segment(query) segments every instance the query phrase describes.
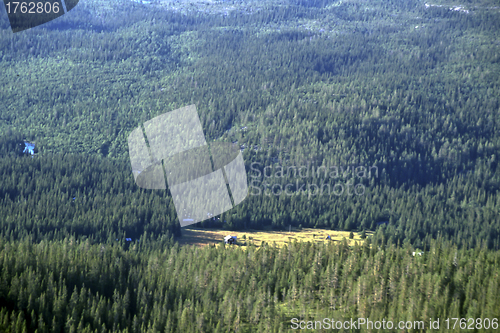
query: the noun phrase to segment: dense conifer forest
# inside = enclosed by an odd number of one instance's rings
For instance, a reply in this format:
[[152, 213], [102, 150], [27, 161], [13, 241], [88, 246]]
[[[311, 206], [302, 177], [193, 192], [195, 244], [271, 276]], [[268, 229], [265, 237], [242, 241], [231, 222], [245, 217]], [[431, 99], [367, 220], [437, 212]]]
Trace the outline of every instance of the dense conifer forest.
[[[291, 330], [291, 320], [369, 318], [373, 320], [425, 321], [425, 328], [403, 330], [407, 332], [427, 332], [430, 318], [500, 318], [500, 167], [500, 8], [495, 1], [436, 1], [396, 0], [172, 1], [137, 2], [125, 0], [81, 0], [75, 9], [48, 24], [13, 34], [5, 10], [0, 13], [0, 332], [283, 332]], [[160, 114], [195, 103], [208, 142], [219, 141], [236, 143], [243, 152], [250, 190], [244, 202], [217, 218], [196, 225], [205, 228], [281, 230], [304, 227], [371, 233], [362, 243], [350, 248], [345, 242], [328, 244], [290, 243], [281, 248], [268, 243], [245, 250], [228, 246], [197, 248], [176, 243], [183, 236], [169, 190], [144, 190], [134, 184], [126, 139], [134, 128]], [[35, 156], [23, 153], [24, 141], [36, 143]], [[494, 328], [474, 327], [473, 332], [495, 332]], [[351, 332], [378, 331], [359, 327]], [[334, 192], [348, 187], [359, 192]]]

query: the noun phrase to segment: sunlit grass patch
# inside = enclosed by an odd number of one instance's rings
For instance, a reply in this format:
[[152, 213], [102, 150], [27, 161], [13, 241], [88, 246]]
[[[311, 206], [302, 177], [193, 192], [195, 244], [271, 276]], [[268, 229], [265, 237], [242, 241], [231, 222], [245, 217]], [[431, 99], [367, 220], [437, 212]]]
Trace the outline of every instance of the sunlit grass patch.
[[[237, 246], [245, 248], [252, 245], [257, 247], [261, 246], [263, 242], [270, 245], [276, 244], [276, 246], [281, 247], [288, 243], [295, 241], [302, 242], [322, 243], [327, 242], [340, 242], [344, 237], [351, 247], [357, 242], [362, 242], [361, 233], [357, 232], [353, 232], [353, 238], [349, 239], [351, 231], [337, 231], [325, 229], [315, 229], [305, 228], [301, 230], [294, 229], [290, 232], [286, 231], [263, 231], [253, 230], [237, 231], [198, 229], [182, 229], [182, 236], [179, 240], [179, 245], [193, 245], [198, 247], [202, 247], [208, 245], [214, 245], [222, 243], [225, 236], [230, 235], [237, 236]], [[329, 235], [331, 239], [326, 239]]]

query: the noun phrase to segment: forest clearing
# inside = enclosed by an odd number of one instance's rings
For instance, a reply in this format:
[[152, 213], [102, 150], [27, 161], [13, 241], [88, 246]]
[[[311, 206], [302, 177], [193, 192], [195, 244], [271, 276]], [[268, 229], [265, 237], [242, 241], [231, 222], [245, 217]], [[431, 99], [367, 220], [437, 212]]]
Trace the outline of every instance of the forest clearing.
[[[214, 229], [191, 229], [182, 229], [182, 237], [178, 240], [180, 245], [193, 245], [197, 247], [203, 247], [208, 245], [221, 244], [225, 236], [230, 235], [237, 236], [237, 246], [244, 248], [251, 245], [259, 247], [265, 242], [271, 246], [274, 242], [279, 248], [291, 241], [306, 242], [311, 242], [315, 243], [331, 241], [338, 242], [345, 238], [349, 245], [352, 246], [357, 242], [362, 242], [361, 233], [357, 232], [353, 232], [354, 237], [349, 239], [350, 232], [346, 231], [338, 231], [323, 229], [304, 228], [300, 230], [292, 228], [292, 232], [284, 231], [261, 231], [255, 230], [233, 231]], [[366, 232], [367, 236], [373, 232]], [[327, 239], [329, 234], [330, 240]]]

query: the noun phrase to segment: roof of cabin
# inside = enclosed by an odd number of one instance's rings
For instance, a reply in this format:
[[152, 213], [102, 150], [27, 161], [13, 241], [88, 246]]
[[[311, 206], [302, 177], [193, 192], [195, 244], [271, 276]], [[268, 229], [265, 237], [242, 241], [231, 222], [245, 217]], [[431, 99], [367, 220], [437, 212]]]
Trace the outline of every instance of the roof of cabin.
[[25, 146], [23, 153], [28, 153], [32, 155], [34, 155], [35, 144], [34, 143], [24, 142]]

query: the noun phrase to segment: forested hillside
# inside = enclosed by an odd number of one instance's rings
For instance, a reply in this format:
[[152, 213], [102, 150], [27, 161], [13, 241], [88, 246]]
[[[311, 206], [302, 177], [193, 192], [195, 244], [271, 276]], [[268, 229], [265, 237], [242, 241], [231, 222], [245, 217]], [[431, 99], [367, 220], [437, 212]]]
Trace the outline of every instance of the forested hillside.
[[[491, 249], [500, 247], [498, 147], [500, 56], [498, 12], [485, 5], [468, 7], [469, 13], [415, 2], [377, 1], [368, 7], [362, 3], [325, 1], [310, 6], [303, 3], [275, 4], [267, 2], [251, 15], [238, 4], [229, 14], [175, 11], [166, 7], [155, 7], [123, 1], [113, 5], [87, 1], [54, 22], [13, 36], [6, 28], [0, 38], [3, 101], [0, 126], [5, 141], [15, 136], [36, 142], [39, 153], [35, 160], [1, 161], [15, 167], [28, 183], [45, 176], [51, 154], [81, 161], [76, 167], [99, 170], [110, 162], [109, 172], [99, 172], [101, 179], [75, 177], [83, 171], [67, 167], [74, 180], [68, 191], [88, 196], [104, 178], [113, 178], [105, 192], [132, 198], [120, 189], [128, 185], [131, 191], [153, 197], [164, 195], [136, 190], [128, 173], [127, 136], [133, 128], [154, 116], [190, 104], [196, 104], [208, 139], [237, 142], [243, 149], [253, 195], [222, 218], [228, 228], [314, 226], [346, 230], [374, 230], [379, 222], [388, 221], [385, 238], [395, 243], [407, 239], [419, 246], [441, 233], [443, 237], [472, 245], [486, 242]], [[328, 179], [273, 179], [273, 183], [294, 184], [290, 189], [298, 195], [264, 195], [266, 179], [250, 172], [252, 162], [262, 171], [265, 166], [376, 167], [377, 173], [368, 178], [350, 174]], [[123, 233], [148, 229], [144, 224], [159, 223], [133, 213], [113, 231]], [[39, 213], [34, 205], [28, 223], [47, 225], [43, 218], [56, 219], [48, 225], [63, 225], [60, 231], [81, 234], [51, 213]], [[363, 195], [332, 195], [332, 187], [362, 184]], [[68, 216], [70, 225], [76, 215], [82, 225], [116, 223], [80, 213]], [[17, 190], [1, 197], [3, 210], [9, 201], [25, 200], [27, 191]], [[319, 195], [302, 190], [305, 183], [319, 185], [329, 183], [329, 192]], [[151, 214], [168, 221], [176, 219], [164, 214], [170, 202], [161, 208], [150, 207]], [[8, 216], [27, 213], [17, 205]], [[56, 201], [52, 207], [66, 207], [71, 202]], [[29, 164], [40, 165], [40, 174], [30, 170]], [[26, 231], [24, 222], [16, 221], [18, 228]], [[121, 171], [122, 184], [113, 185]], [[86, 228], [84, 234], [104, 233]], [[25, 186], [14, 179], [12, 186]], [[7, 28], [6, 16], [0, 26]], [[7, 182], [0, 191], [8, 191]], [[46, 191], [39, 186], [32, 191]]]
[[[442, 318], [440, 332], [458, 332], [460, 329], [446, 329], [443, 318], [498, 318], [500, 306], [499, 252], [483, 250], [460, 250], [441, 241], [434, 242], [424, 256], [412, 256], [411, 249], [391, 247], [376, 249], [367, 244], [350, 248], [345, 244], [312, 245], [308, 243], [293, 243], [281, 250], [268, 245], [258, 249], [250, 248], [247, 252], [222, 246], [199, 249], [171, 246], [165, 249], [158, 246], [139, 244], [126, 251], [116, 245], [95, 245], [69, 238], [59, 242], [43, 242], [32, 244], [30, 238], [20, 242], [1, 241], [0, 245], [1, 285], [0, 290], [3, 308], [0, 313], [0, 327], [11, 332], [33, 331], [44, 332], [279, 332], [291, 331], [291, 318], [310, 321], [332, 318], [340, 321], [367, 317], [374, 321], [425, 321], [423, 329], [407, 330], [413, 332], [428, 332], [429, 318]], [[482, 328], [473, 331], [495, 332], [490, 323], [489, 330]], [[352, 331], [367, 332], [366, 327]]]
[[[82, 0], [67, 14], [45, 25], [13, 34], [4, 10], [0, 13], [0, 332], [257, 332], [290, 330], [290, 319], [370, 317], [374, 319], [411, 320], [452, 317], [499, 318], [500, 182], [500, 9], [495, 1], [433, 1], [402, 0], [164, 1], [151, 2]], [[375, 232], [360, 246], [293, 244], [279, 250], [271, 245], [258, 249], [178, 247], [175, 240], [183, 236], [169, 191], [145, 190], [134, 184], [126, 139], [133, 129], [156, 116], [195, 103], [207, 140], [237, 143], [243, 153], [250, 189], [247, 199], [215, 220], [204, 221], [198, 226], [233, 230], [302, 227]], [[36, 155], [23, 154], [24, 141], [36, 144]], [[416, 248], [423, 249], [423, 257], [411, 255]]]

